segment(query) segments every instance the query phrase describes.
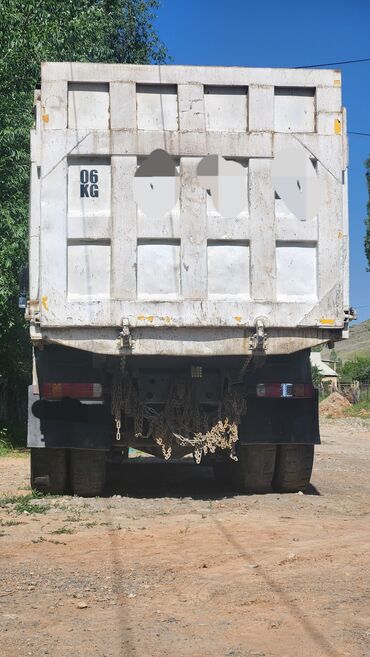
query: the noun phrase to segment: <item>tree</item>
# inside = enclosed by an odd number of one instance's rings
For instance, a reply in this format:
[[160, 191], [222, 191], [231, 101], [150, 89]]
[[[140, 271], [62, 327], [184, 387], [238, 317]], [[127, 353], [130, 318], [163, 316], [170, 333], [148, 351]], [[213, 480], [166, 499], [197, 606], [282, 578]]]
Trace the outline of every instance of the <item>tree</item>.
[[370, 156], [365, 163], [366, 171], [366, 176], [368, 192], [367, 215], [365, 222], [366, 230], [365, 234], [364, 243], [365, 252], [368, 264], [367, 271], [370, 271]]
[[346, 361], [343, 365], [341, 369], [341, 379], [346, 382], [351, 382], [355, 380], [365, 382], [370, 382], [370, 357], [358, 357], [353, 360]]
[[16, 391], [24, 387], [30, 371], [30, 346], [22, 314], [17, 307], [19, 268], [27, 261], [28, 201], [30, 159], [29, 154], [29, 132], [33, 121], [32, 110], [34, 89], [40, 77], [40, 65], [42, 61], [83, 61], [90, 62], [163, 63], [168, 55], [153, 26], [155, 11], [160, 6], [157, 0], [0, 0], [0, 208], [0, 373], [8, 379], [8, 390]]
[[315, 388], [319, 388], [321, 384], [323, 376], [323, 375], [317, 365], [311, 365], [311, 370], [312, 382]]

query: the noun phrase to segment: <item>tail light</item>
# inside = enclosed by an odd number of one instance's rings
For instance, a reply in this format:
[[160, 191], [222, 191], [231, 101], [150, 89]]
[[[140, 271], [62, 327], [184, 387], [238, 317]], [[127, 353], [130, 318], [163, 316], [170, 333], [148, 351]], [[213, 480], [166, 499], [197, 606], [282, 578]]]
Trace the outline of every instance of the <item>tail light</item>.
[[291, 384], [293, 383], [257, 383], [256, 390], [257, 397], [272, 398], [312, 398], [314, 395], [314, 388], [311, 384], [299, 383]]
[[41, 396], [46, 399], [58, 400], [66, 397], [80, 399], [92, 399], [101, 398], [102, 394], [102, 385], [99, 383], [43, 383], [41, 387]]

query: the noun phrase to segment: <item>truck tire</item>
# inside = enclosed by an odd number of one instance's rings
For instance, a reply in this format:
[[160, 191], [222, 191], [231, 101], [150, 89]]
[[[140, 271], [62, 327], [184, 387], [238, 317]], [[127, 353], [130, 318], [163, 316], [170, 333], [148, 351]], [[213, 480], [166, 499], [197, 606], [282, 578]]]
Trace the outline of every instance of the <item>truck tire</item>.
[[232, 464], [233, 482], [234, 487], [240, 492], [245, 493], [263, 493], [272, 491], [272, 481], [274, 474], [276, 451], [276, 446], [273, 444], [254, 444], [242, 445], [238, 444], [236, 451], [239, 460]]
[[36, 448], [31, 448], [30, 463], [30, 480], [31, 488], [43, 493], [56, 494], [63, 494], [66, 492], [68, 480], [67, 457], [66, 449]]
[[75, 449], [71, 450], [70, 471], [71, 486], [74, 494], [80, 496], [87, 497], [98, 496], [102, 494], [105, 485], [106, 475], [106, 454], [104, 451]]
[[312, 471], [314, 456], [314, 444], [286, 444], [277, 446], [277, 452], [274, 477], [273, 480], [273, 488], [278, 492], [287, 492], [295, 493], [306, 489], [310, 481]]

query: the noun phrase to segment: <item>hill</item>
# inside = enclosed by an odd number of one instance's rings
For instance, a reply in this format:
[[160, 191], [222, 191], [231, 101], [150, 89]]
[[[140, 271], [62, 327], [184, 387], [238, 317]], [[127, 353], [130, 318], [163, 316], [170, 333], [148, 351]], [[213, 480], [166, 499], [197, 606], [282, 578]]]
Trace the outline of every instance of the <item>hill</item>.
[[[344, 362], [353, 359], [357, 356], [370, 356], [370, 320], [367, 320], [350, 327], [350, 335], [349, 339], [339, 342], [335, 344], [335, 350], [340, 359]], [[329, 351], [325, 348], [322, 352], [322, 358], [329, 357]]]

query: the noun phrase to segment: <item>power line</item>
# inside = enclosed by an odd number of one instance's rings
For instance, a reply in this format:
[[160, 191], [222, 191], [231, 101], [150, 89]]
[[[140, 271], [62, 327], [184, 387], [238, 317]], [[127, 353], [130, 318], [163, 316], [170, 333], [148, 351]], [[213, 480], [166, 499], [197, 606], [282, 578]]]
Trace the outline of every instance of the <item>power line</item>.
[[370, 60], [370, 56], [369, 58], [357, 59], [353, 60], [349, 60], [334, 62], [318, 64], [311, 65], [307, 65], [295, 67], [293, 67], [297, 69], [300, 68], [306, 69], [304, 68], [315, 68], [329, 66], [333, 66], [349, 64], [365, 62], [369, 62]]
[[370, 137], [370, 133], [356, 132], [352, 131], [348, 131], [348, 134], [360, 136], [365, 136]]

